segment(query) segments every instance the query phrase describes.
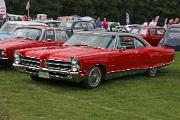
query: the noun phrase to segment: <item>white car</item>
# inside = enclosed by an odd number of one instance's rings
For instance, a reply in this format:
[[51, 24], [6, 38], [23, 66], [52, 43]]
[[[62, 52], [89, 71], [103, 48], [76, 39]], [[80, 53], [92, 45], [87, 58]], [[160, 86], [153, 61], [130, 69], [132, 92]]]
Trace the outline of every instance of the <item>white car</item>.
[[23, 21], [10, 21], [6, 22], [1, 28], [0, 31], [2, 32], [13, 33], [17, 28], [27, 26], [48, 26], [46, 24], [42, 23], [35, 22]]
[[23, 21], [10, 21], [6, 22], [1, 28], [0, 31], [0, 40], [4, 40], [10, 38], [12, 34], [17, 28], [27, 26], [48, 26], [46, 24], [42, 23], [35, 22]]

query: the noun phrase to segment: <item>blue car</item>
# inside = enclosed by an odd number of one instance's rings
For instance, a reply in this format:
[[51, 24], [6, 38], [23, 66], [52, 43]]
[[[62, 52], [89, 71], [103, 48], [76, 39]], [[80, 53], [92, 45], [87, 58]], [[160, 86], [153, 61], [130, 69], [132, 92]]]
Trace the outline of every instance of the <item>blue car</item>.
[[166, 31], [164, 39], [163, 38], [159, 44], [159, 46], [164, 47], [170, 47], [174, 48], [175, 51], [180, 51], [180, 24], [173, 24], [175, 25], [170, 25], [167, 29], [167, 31]]

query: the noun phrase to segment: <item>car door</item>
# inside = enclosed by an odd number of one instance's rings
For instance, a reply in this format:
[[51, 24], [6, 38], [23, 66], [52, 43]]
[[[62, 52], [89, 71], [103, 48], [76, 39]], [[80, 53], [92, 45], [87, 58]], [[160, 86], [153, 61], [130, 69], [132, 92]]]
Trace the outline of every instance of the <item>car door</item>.
[[112, 60], [114, 64], [114, 71], [119, 71], [119, 70], [121, 71], [133, 69], [136, 67], [139, 62], [137, 58], [136, 60], [138, 52], [135, 48], [134, 41], [133, 37], [129, 36], [119, 36], [118, 40], [117, 38], [116, 49], [116, 53], [114, 54], [112, 54], [112, 59], [114, 60]]
[[152, 47], [147, 45], [142, 41], [144, 40], [141, 40], [141, 39], [134, 36], [133, 38], [134, 38], [135, 49], [136, 53], [136, 59], [135, 57], [136, 61], [136, 64], [134, 68], [140, 69], [141, 68], [145, 68], [149, 67], [149, 66], [151, 63], [152, 62], [149, 54], [149, 50], [150, 52]]
[[54, 46], [59, 44], [57, 40], [56, 42], [55, 31], [53, 30], [46, 30], [43, 37], [43, 46]]

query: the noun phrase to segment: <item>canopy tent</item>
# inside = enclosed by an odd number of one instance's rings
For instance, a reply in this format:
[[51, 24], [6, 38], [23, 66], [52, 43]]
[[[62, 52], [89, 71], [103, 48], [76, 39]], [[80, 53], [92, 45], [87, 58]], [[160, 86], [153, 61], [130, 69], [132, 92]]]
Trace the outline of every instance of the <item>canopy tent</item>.
[[3, 15], [6, 15], [6, 5], [4, 0], [0, 0], [0, 19], [2, 19]]

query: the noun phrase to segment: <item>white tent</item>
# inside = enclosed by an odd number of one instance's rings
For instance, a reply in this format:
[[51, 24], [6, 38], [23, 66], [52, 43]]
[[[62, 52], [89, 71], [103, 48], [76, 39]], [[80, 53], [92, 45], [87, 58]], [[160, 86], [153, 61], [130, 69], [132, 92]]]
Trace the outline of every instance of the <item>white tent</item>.
[[5, 15], [6, 13], [6, 8], [5, 1], [4, 0], [0, 0], [0, 15]]

